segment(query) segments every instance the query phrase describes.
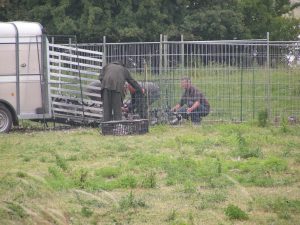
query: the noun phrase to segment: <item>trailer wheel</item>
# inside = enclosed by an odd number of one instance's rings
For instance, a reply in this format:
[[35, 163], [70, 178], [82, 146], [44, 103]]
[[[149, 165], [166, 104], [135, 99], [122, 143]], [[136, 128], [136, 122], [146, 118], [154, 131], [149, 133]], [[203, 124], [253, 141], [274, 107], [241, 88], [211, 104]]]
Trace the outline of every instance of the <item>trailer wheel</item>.
[[7, 133], [11, 130], [12, 126], [12, 116], [10, 112], [4, 105], [0, 103], [0, 133]]

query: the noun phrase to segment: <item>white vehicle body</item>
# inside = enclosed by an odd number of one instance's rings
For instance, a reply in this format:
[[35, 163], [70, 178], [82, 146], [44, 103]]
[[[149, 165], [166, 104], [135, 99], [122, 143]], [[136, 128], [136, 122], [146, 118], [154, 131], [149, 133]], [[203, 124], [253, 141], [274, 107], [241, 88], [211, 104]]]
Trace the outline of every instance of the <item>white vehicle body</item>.
[[72, 121], [83, 123], [92, 122], [101, 120], [102, 116], [101, 102], [91, 100], [91, 95], [96, 95], [98, 94], [86, 93], [85, 90], [89, 83], [98, 79], [99, 73], [102, 66], [102, 53], [78, 48], [75, 44], [67, 45], [60, 45], [48, 42], [46, 35], [43, 34], [43, 28], [39, 23], [15, 21], [17, 22], [0, 22], [0, 132], [9, 132], [13, 124], [17, 125], [19, 119], [42, 120], [53, 119], [64, 122]]
[[[11, 113], [14, 123], [17, 123], [17, 119], [37, 119], [49, 117], [49, 102], [47, 98], [47, 88], [44, 68], [45, 56], [43, 40], [42, 26], [38, 23], [30, 22], [19, 22], [0, 22], [0, 102], [2, 106], [4, 105]], [[2, 127], [3, 131], [7, 129]]]

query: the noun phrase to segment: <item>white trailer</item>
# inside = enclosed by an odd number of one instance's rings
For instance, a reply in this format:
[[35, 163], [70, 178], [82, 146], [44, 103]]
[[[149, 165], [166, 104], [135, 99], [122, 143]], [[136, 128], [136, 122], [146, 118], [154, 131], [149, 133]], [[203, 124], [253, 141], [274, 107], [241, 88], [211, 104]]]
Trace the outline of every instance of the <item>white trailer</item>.
[[0, 25], [0, 132], [7, 132], [11, 129], [12, 124], [17, 125], [18, 123], [18, 119], [36, 119], [49, 118], [50, 116], [47, 86], [45, 81], [46, 77], [44, 66], [45, 58], [45, 47], [41, 25], [37, 23], [21, 22], [9, 22], [5, 23], [1, 22]]
[[102, 67], [102, 53], [80, 49], [73, 45], [58, 45], [53, 43], [49, 43], [45, 34], [43, 34], [43, 28], [39, 23], [15, 21], [17, 22], [0, 22], [0, 132], [9, 132], [13, 125], [18, 125], [18, 119], [45, 120], [56, 120], [64, 122], [74, 121], [75, 122], [87, 122], [101, 121], [102, 115], [101, 102], [92, 100], [90, 97], [95, 94], [85, 92], [90, 83], [98, 79], [99, 72]]

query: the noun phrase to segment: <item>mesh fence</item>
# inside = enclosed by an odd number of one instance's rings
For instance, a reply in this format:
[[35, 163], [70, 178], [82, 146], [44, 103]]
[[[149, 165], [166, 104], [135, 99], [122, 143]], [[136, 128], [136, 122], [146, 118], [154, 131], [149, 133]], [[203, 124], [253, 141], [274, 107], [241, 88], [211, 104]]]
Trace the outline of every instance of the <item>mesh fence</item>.
[[255, 119], [259, 112], [267, 110], [271, 119], [294, 117], [300, 117], [300, 63], [299, 42], [272, 42], [265, 40], [227, 41], [203, 41], [199, 42], [179, 41], [178, 42], [161, 39], [161, 42], [133, 43], [112, 43], [78, 44], [80, 48], [103, 52], [103, 62], [107, 63], [117, 60], [123, 61], [135, 79], [142, 82], [152, 82], [160, 87], [160, 98], [148, 106], [150, 113], [158, 113], [160, 120], [167, 116], [158, 112], [164, 112], [178, 103], [181, 97], [183, 90], [180, 86], [181, 77], [190, 77], [193, 85], [203, 93], [211, 105], [211, 113], [204, 119], [214, 121], [247, 121]]

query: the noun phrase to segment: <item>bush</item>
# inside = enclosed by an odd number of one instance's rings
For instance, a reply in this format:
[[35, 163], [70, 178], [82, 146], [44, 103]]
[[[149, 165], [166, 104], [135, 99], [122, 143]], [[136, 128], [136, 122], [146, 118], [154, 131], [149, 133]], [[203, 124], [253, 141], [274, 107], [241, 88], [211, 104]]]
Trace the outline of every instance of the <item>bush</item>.
[[121, 209], [126, 210], [130, 208], [145, 207], [146, 207], [146, 204], [144, 200], [140, 199], [136, 199], [135, 195], [131, 192], [126, 196], [122, 197], [120, 201], [119, 200], [119, 205]]
[[107, 178], [109, 179], [118, 177], [120, 174], [120, 169], [116, 167], [106, 167], [99, 169], [94, 173], [98, 176], [103, 176], [101, 177]]
[[142, 185], [140, 185], [144, 188], [155, 188], [157, 185], [157, 181], [155, 172], [152, 171], [144, 177], [142, 181]]
[[119, 181], [119, 186], [123, 188], [136, 188], [137, 185], [137, 181], [135, 177], [131, 175], [126, 175], [128, 176], [121, 177]]
[[229, 204], [225, 210], [225, 215], [229, 217], [229, 219], [243, 220], [247, 220], [249, 218], [247, 214], [248, 213], [246, 213], [238, 207], [234, 205], [230, 204], [230, 206]]
[[86, 217], [90, 217], [93, 213], [94, 212], [90, 209], [86, 207], [83, 207], [81, 210], [81, 212], [82, 216]]
[[248, 146], [248, 144], [245, 139], [239, 131], [237, 134], [237, 140], [238, 144], [237, 148], [233, 153], [234, 156], [238, 156], [245, 159], [253, 157], [258, 158], [260, 158], [264, 155], [259, 147], [253, 148], [253, 149]]
[[258, 114], [258, 125], [261, 127], [265, 127], [267, 126], [268, 118], [268, 112], [266, 108], [265, 110], [259, 111]]

